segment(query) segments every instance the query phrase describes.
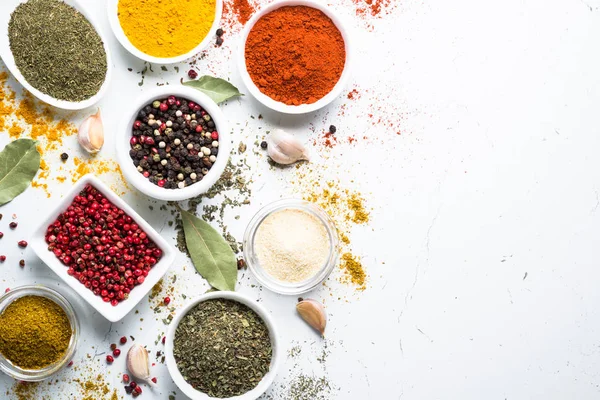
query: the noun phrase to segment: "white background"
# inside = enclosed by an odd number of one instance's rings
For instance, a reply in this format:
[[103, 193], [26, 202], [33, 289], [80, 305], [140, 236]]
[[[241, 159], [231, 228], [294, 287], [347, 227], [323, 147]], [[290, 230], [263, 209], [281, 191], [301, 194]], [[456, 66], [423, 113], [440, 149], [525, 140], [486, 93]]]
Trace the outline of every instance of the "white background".
[[[282, 329], [285, 351], [301, 345], [301, 355], [288, 357], [269, 396], [288, 400], [288, 385], [300, 374], [328, 378], [332, 389], [321, 393], [321, 398], [356, 399], [591, 399], [600, 396], [599, 305], [600, 209], [600, 0], [417, 1], [394, 0], [381, 18], [357, 18], [352, 0], [334, 0], [332, 6], [347, 19], [355, 34], [353, 43], [358, 53], [349, 90], [356, 88], [362, 97], [354, 102], [342, 96], [328, 108], [311, 115], [290, 118], [267, 112], [249, 97], [222, 106], [234, 128], [234, 145], [243, 140], [251, 150], [264, 131], [279, 126], [294, 132], [307, 143], [333, 122], [341, 135], [367, 135], [371, 140], [326, 151], [320, 146], [313, 147], [317, 167], [363, 193], [372, 212], [372, 224], [352, 230], [353, 252], [362, 256], [370, 278], [363, 294], [340, 282], [337, 270], [324, 287], [308, 295], [325, 302], [330, 315], [326, 341], [322, 341], [294, 315], [295, 297], [282, 297], [256, 286], [248, 271], [240, 275], [239, 291], [255, 297], [271, 311]], [[107, 368], [102, 353], [122, 335], [133, 335], [155, 351], [154, 340], [166, 329], [145, 298], [134, 313], [112, 326], [84, 304], [79, 306], [84, 332], [75, 363], [103, 374], [124, 395], [120, 380], [125, 357]], [[15, 262], [22, 256], [15, 243], [32, 232], [38, 215], [57, 202], [69, 185], [55, 183], [49, 200], [40, 190], [30, 189], [0, 210], [4, 217], [0, 224], [0, 251], [14, 261], [0, 265], [3, 287], [57, 279], [26, 249], [27, 268], [20, 270]], [[143, 64], [127, 54], [110, 34], [103, 1], [81, 0], [97, 13], [114, 54], [115, 74], [110, 91], [101, 103], [108, 138], [102, 156], [115, 157], [112, 135], [130, 100], [145, 88], [137, 85]], [[240, 239], [246, 224], [260, 206], [284, 196], [299, 195], [290, 182], [291, 170], [271, 170], [263, 156], [247, 152], [255, 183], [251, 206], [226, 214], [232, 233]], [[197, 64], [199, 71], [227, 78], [241, 87], [234, 60], [238, 34], [228, 33], [223, 49], [211, 48]], [[174, 235], [165, 222], [172, 219], [169, 212], [159, 211], [159, 204], [130, 189], [124, 198], [171, 241]], [[183, 303], [180, 292], [192, 297], [209, 289], [182, 254], [171, 269], [179, 276], [174, 305]], [[82, 397], [71, 378], [83, 376], [82, 369], [61, 372], [60, 381], [39, 395], [57, 399]], [[145, 390], [142, 399], [166, 399], [174, 387], [163, 364], [152, 369], [160, 381], [158, 391]], [[147, 76], [145, 86], [165, 81], [175, 85], [188, 68], [181, 63], [181, 73], [162, 72], [157, 65]], [[367, 117], [368, 112], [394, 122], [402, 134]], [[0, 396], [11, 398], [12, 379], [1, 377]], [[7, 215], [18, 214], [19, 230], [9, 233]], [[65, 140], [72, 154], [77, 150], [74, 136]], [[91, 110], [72, 116], [76, 123]], [[7, 134], [0, 134], [0, 145], [8, 142]], [[326, 347], [325, 362], [316, 361]], [[263, 113], [265, 120], [249, 118]]]

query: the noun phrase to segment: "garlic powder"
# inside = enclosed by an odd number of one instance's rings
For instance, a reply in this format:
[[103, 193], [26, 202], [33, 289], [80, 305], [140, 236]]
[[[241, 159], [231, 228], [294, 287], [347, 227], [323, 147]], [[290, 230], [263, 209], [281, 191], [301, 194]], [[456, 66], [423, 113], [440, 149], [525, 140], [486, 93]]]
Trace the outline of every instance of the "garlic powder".
[[297, 209], [287, 209], [271, 213], [258, 227], [254, 241], [254, 248], [260, 264], [267, 274], [278, 280], [291, 283], [301, 282], [314, 276], [324, 265], [329, 258], [330, 250], [330, 242], [327, 230], [322, 221], [310, 213]]

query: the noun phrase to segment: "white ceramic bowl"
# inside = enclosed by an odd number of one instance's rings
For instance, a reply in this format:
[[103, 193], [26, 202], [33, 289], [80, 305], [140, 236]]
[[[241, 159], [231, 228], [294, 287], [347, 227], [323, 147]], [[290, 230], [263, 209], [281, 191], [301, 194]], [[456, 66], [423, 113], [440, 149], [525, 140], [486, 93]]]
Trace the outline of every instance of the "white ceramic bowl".
[[[225, 117], [216, 103], [207, 96], [197, 90], [181, 85], [167, 85], [145, 91], [133, 104], [118, 127], [116, 144], [117, 158], [121, 169], [127, 181], [148, 196], [161, 200], [176, 201], [190, 199], [208, 191], [218, 180], [226, 167], [231, 150], [231, 135]], [[152, 183], [137, 170], [129, 154], [130, 146], [129, 142], [132, 135], [132, 128], [138, 113], [143, 107], [155, 100], [165, 98], [171, 95], [187, 99], [195, 102], [207, 111], [211, 115], [219, 135], [219, 149], [216, 161], [211, 168], [209, 172], [202, 180], [182, 189], [170, 189], [162, 188]]]
[[[30, 244], [38, 257], [66, 283], [96, 310], [109, 321], [114, 322], [121, 320], [126, 315], [142, 300], [151, 289], [163, 276], [174, 261], [176, 254], [174, 249], [138, 214], [103, 183], [93, 175], [89, 174], [82, 177], [51, 211], [43, 216], [41, 224], [35, 229], [31, 239]], [[45, 238], [46, 228], [54, 222], [59, 215], [67, 209], [74, 199], [87, 184], [91, 184], [111, 202], [116, 206], [125, 211], [158, 247], [162, 250], [163, 254], [158, 263], [151, 268], [143, 284], [137, 286], [132, 289], [127, 299], [114, 306], [103, 301], [101, 297], [94, 295], [92, 291], [86, 287], [75, 278], [67, 273], [68, 268], [49, 250]]]
[[112, 63], [110, 50], [107, 44], [106, 37], [100, 28], [100, 26], [91, 13], [76, 0], [64, 0], [64, 2], [78, 10], [92, 25], [99, 35], [103, 42], [107, 60], [107, 70], [105, 80], [97, 94], [84, 101], [78, 102], [74, 102], [56, 99], [36, 89], [28, 83], [17, 67], [12, 53], [10, 47], [8, 33], [8, 27], [11, 14], [18, 5], [28, 0], [0, 0], [0, 55], [5, 65], [20, 84], [40, 100], [52, 106], [63, 109], [70, 110], [80, 110], [91, 106], [98, 102], [104, 95], [107, 91], [112, 74]]
[[[267, 107], [275, 111], [288, 114], [302, 114], [312, 112], [322, 108], [330, 103], [339, 96], [346, 85], [350, 75], [350, 68], [352, 57], [351, 41], [350, 34], [341, 18], [321, 2], [313, 0], [279, 0], [263, 8], [254, 14], [252, 18], [247, 22], [244, 29], [240, 46], [237, 54], [238, 68], [243, 82], [249, 92], [261, 103]], [[321, 11], [332, 20], [341, 33], [345, 43], [346, 58], [343, 72], [338, 81], [331, 91], [325, 96], [314, 103], [308, 104], [303, 104], [298, 106], [290, 105], [275, 100], [261, 92], [252, 80], [247, 70], [245, 59], [245, 49], [246, 41], [251, 30], [259, 19], [266, 14], [284, 6], [305, 6], [317, 9]]]
[[[172, 57], [157, 57], [146, 54], [134, 46], [125, 34], [121, 26], [118, 16], [118, 4], [119, 0], [108, 0], [107, 5], [108, 17], [111, 28], [114, 34], [123, 47], [133, 55], [141, 59], [151, 63], [164, 64], [171, 64], [183, 61], [195, 55], [205, 48], [208, 44], [216, 39], [215, 35], [221, 21], [223, 4], [223, 0], [216, 0], [215, 18], [211, 27], [207, 35], [195, 48], [184, 54]], [[157, 21], [158, 24], [162, 24], [162, 21]]]
[[188, 302], [183, 308], [178, 311], [170, 324], [166, 337], [165, 346], [166, 363], [169, 372], [172, 378], [180, 390], [192, 400], [223, 400], [223, 399], [211, 397], [206, 394], [195, 389], [188, 383], [185, 380], [179, 371], [173, 354], [174, 346], [173, 342], [176, 330], [182, 318], [194, 307], [199, 303], [207, 300], [218, 299], [224, 299], [236, 301], [247, 306], [258, 314], [264, 322], [269, 332], [272, 348], [272, 357], [269, 371], [263, 378], [255, 388], [241, 395], [227, 398], [227, 400], [255, 400], [265, 392], [272, 383], [282, 362], [283, 351], [280, 347], [279, 340], [278, 331], [273, 319], [264, 307], [249, 297], [235, 292], [211, 292], [200, 296]]

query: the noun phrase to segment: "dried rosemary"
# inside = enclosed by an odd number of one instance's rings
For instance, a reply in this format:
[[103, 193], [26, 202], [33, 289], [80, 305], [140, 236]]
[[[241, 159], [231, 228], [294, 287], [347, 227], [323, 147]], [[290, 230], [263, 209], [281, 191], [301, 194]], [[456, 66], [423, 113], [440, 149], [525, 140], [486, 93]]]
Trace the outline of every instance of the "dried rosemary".
[[8, 29], [10, 46], [16, 65], [27, 81], [35, 88], [57, 99], [69, 101], [82, 101], [91, 97], [99, 91], [105, 79], [107, 71], [107, 59], [101, 38], [91, 24], [82, 14], [72, 7], [59, 0], [30, 0], [19, 5], [11, 15]]
[[256, 313], [245, 305], [229, 300], [216, 299], [201, 302], [184, 316], [176, 330], [174, 341], [174, 356], [179, 370], [186, 381], [198, 390], [216, 398], [227, 398], [240, 395], [254, 389], [269, 370], [272, 354], [272, 349], [268, 331], [264, 323]]

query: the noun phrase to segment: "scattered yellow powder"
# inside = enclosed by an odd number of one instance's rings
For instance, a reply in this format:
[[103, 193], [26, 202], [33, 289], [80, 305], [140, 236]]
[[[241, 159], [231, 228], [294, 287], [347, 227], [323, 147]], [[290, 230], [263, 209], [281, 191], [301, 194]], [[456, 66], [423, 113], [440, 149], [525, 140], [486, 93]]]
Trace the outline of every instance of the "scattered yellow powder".
[[299, 164], [294, 171], [294, 177], [290, 181], [295, 192], [299, 193], [305, 200], [314, 203], [327, 212], [334, 222], [338, 231], [340, 245], [343, 255], [340, 261], [340, 268], [344, 274], [341, 280], [346, 283], [351, 283], [357, 285], [359, 290], [364, 290], [366, 275], [359, 258], [352, 255], [350, 247], [351, 242], [350, 235], [355, 226], [368, 223], [370, 219], [370, 215], [365, 206], [365, 200], [362, 194], [357, 191], [346, 188], [335, 178], [326, 178], [322, 166], [314, 167], [309, 164]]
[[360, 258], [354, 256], [348, 252], [342, 255], [341, 260], [341, 266], [346, 274], [344, 279], [353, 283], [359, 286], [358, 290], [365, 290], [366, 276]]
[[35, 400], [39, 399], [38, 391], [39, 387], [39, 382], [34, 382], [18, 381], [13, 387], [12, 391], [15, 396], [17, 400]]
[[[13, 140], [23, 137], [27, 137], [38, 141], [38, 150], [42, 157], [39, 172], [32, 183], [32, 187], [44, 190], [47, 197], [51, 197], [47, 185], [53, 180], [58, 183], [63, 183], [67, 180], [64, 175], [71, 177], [71, 181], [75, 182], [85, 174], [90, 173], [97, 175], [111, 174], [115, 175], [114, 183], [111, 188], [117, 193], [124, 194], [124, 190], [129, 188], [116, 162], [96, 156], [85, 159], [74, 157], [74, 162], [68, 161], [64, 163], [60, 161], [60, 154], [66, 150], [63, 144], [64, 139], [72, 137], [69, 141], [74, 144], [77, 127], [66, 119], [70, 114], [55, 110], [39, 102], [28, 92], [24, 91], [19, 101], [8, 83], [9, 74], [5, 71], [0, 71], [0, 135], [4, 132]], [[53, 176], [60, 171], [61, 176]], [[56, 163], [61, 163], [58, 168]]]

